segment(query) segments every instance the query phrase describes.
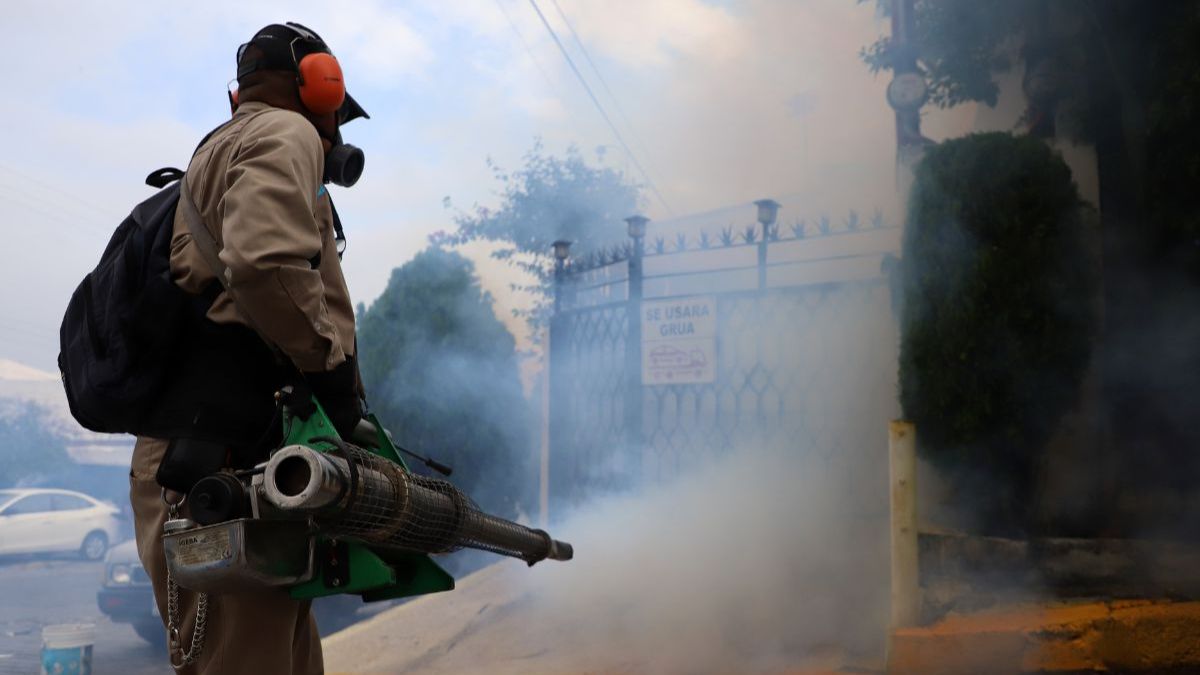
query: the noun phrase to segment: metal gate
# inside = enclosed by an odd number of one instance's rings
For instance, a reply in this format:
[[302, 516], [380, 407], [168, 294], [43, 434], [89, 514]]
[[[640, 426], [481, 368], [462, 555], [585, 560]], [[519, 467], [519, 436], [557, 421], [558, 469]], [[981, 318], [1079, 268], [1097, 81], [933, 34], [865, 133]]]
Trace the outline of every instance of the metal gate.
[[[800, 225], [783, 238], [774, 223], [744, 229], [738, 238], [728, 228], [715, 238], [678, 234], [671, 251], [660, 238], [649, 245], [636, 236], [628, 244], [572, 261], [560, 256], [556, 272], [556, 311], [550, 325], [550, 499], [556, 509], [602, 494], [673, 477], [712, 458], [750, 447], [807, 454], [852, 489], [886, 492], [886, 421], [896, 412], [894, 383], [896, 330], [887, 271], [899, 246], [899, 228], [875, 224], [861, 227], [850, 225], [836, 230], [827, 225], [811, 235]], [[646, 383], [642, 308], [666, 301], [694, 300], [715, 310], [715, 351], [705, 381]]]

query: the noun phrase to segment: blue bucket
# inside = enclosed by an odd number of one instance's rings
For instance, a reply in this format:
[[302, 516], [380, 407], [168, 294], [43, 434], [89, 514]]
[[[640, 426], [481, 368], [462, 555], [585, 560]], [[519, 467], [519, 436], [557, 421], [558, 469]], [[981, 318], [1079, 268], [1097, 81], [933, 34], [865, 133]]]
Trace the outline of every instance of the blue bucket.
[[94, 639], [94, 624], [62, 624], [45, 626], [42, 631], [43, 645], [41, 656], [41, 675], [92, 675], [92, 655]]

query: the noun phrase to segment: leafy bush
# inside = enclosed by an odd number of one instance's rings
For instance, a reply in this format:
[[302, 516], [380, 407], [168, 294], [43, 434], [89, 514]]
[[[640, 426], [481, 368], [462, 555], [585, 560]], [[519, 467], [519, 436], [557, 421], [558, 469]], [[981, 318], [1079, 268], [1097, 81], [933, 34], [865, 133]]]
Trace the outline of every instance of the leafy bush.
[[1007, 484], [1013, 500], [1027, 499], [1032, 462], [1075, 400], [1090, 356], [1093, 327], [1091, 266], [1080, 199], [1068, 168], [1059, 156], [1037, 139], [993, 132], [952, 140], [930, 149], [916, 171], [905, 232], [902, 331], [899, 371], [901, 405], [906, 417], [917, 424], [923, 453], [943, 465], [967, 467]]
[[[472, 262], [457, 254], [432, 247], [393, 271], [387, 288], [368, 310], [359, 309], [359, 338], [361, 369], [369, 403], [402, 447], [431, 456], [454, 467], [453, 482], [489, 511], [509, 518], [532, 511], [533, 469], [531, 465], [534, 420], [521, 387], [514, 338], [494, 314], [492, 296], [481, 289]], [[411, 462], [413, 469], [425, 472], [419, 462]]]
[[0, 400], [0, 488], [22, 485], [36, 484], [58, 474], [70, 464], [64, 442], [51, 415], [43, 408], [33, 403], [16, 400]]
[[[494, 208], [478, 205], [468, 212], [459, 211], [455, 217], [456, 231], [437, 233], [430, 238], [433, 245], [453, 246], [473, 241], [485, 241], [496, 244], [491, 256], [505, 261], [533, 277], [534, 284], [514, 285], [515, 289], [534, 292], [535, 308], [522, 314], [536, 324], [543, 322], [549, 311], [553, 273], [551, 253], [553, 241], [571, 240], [573, 256], [585, 255], [616, 243], [626, 243], [626, 226], [623, 219], [637, 212], [641, 200], [639, 189], [620, 172], [607, 166], [589, 164], [577, 148], [571, 146], [562, 157], [547, 154], [538, 139], [517, 170], [506, 170], [488, 159], [487, 164], [498, 184], [499, 205]], [[453, 205], [447, 196], [443, 204], [450, 209]]]

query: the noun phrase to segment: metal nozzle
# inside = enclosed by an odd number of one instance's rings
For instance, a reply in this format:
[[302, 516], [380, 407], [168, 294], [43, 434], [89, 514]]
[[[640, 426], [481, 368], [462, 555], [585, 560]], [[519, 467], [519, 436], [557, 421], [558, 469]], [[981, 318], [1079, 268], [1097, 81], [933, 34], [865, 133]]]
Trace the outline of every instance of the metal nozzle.
[[295, 445], [285, 447], [273, 454], [266, 467], [264, 478], [264, 490], [266, 499], [279, 509], [313, 511], [322, 509], [337, 503], [343, 496], [346, 484], [334, 459], [322, 453], [315, 452], [303, 446]]

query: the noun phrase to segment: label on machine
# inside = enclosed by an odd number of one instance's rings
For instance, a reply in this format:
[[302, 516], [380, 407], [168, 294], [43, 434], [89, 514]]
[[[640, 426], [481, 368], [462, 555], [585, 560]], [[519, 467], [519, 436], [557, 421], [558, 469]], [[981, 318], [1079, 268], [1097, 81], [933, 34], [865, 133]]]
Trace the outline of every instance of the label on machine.
[[185, 566], [203, 565], [230, 559], [233, 555], [229, 530], [225, 528], [215, 528], [209, 530], [190, 533], [178, 539], [175, 554], [177, 564]]

